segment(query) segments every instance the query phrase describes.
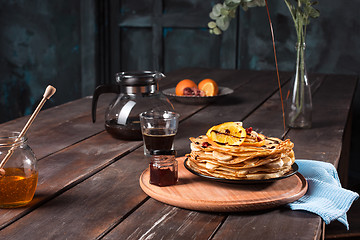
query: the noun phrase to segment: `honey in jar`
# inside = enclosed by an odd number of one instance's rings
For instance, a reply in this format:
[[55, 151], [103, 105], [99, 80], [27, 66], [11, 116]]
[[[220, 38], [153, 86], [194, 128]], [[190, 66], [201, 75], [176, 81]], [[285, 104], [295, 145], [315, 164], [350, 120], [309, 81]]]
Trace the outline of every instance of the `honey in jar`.
[[2, 177], [0, 177], [0, 207], [5, 208], [19, 207], [28, 204], [32, 199], [34, 195], [36, 189], [38, 178], [38, 171], [33, 171], [29, 169], [15, 168], [4, 168], [6, 174]]
[[10, 156], [2, 168], [3, 175], [0, 175], [0, 208], [12, 208], [24, 206], [32, 200], [36, 189], [38, 179], [37, 162], [35, 155], [27, 143], [27, 138], [25, 137], [18, 138], [19, 134], [18, 132], [0, 132], [0, 162]]

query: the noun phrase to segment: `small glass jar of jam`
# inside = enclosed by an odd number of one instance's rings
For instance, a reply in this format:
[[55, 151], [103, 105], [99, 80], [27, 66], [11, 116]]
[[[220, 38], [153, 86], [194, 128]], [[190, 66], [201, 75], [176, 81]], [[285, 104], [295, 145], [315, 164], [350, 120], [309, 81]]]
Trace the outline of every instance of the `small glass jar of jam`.
[[36, 189], [38, 178], [37, 161], [33, 152], [27, 143], [27, 138], [25, 137], [18, 138], [20, 132], [0, 132], [0, 162], [2, 163], [6, 159], [8, 159], [1, 169], [0, 180], [0, 208], [12, 208], [24, 206], [32, 200]]
[[151, 150], [150, 152], [151, 158], [149, 166], [150, 170], [150, 184], [156, 185], [161, 187], [164, 186], [170, 186], [176, 184], [178, 180], [178, 164], [176, 158], [176, 150]]

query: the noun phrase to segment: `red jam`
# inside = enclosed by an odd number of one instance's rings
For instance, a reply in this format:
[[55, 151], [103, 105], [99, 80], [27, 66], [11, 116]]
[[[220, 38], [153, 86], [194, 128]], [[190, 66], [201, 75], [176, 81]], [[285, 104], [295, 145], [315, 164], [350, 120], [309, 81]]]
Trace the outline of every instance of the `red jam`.
[[152, 165], [150, 165], [150, 183], [154, 185], [161, 186], [167, 186], [174, 185], [177, 183], [178, 179], [178, 172], [173, 169], [168, 168], [166, 169], [156, 167]]
[[156, 185], [161, 187], [164, 186], [169, 186], [174, 185], [177, 183], [178, 179], [178, 166], [177, 161], [176, 161], [174, 152], [176, 151], [158, 151], [153, 154], [149, 165], [150, 171], [150, 184]]

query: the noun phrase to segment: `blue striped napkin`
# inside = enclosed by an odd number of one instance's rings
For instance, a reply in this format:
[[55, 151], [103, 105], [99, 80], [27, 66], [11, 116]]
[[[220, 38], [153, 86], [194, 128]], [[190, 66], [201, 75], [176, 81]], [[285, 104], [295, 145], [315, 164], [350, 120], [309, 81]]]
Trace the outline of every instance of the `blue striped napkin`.
[[299, 171], [306, 179], [308, 183], [308, 189], [305, 195], [298, 200], [287, 205], [293, 210], [303, 210], [318, 214], [328, 225], [332, 220], [337, 220], [345, 225], [349, 230], [349, 226], [346, 214], [353, 202], [355, 200], [359, 197], [358, 193], [342, 188], [336, 169], [332, 164], [324, 162], [311, 160], [295, 160], [299, 167]]

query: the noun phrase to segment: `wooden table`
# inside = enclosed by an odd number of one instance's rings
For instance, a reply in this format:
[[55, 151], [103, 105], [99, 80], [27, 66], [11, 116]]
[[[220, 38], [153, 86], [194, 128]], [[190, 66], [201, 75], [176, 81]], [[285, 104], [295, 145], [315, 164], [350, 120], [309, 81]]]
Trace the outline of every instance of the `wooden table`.
[[[112, 138], [104, 129], [103, 120], [93, 124], [91, 120], [91, 96], [56, 107], [42, 111], [28, 132], [29, 143], [38, 158], [39, 178], [37, 190], [33, 201], [27, 207], [15, 209], [0, 209], [0, 239], [189, 239], [319, 239], [322, 231], [322, 221], [317, 215], [300, 211], [292, 211], [285, 207], [261, 211], [230, 213], [232, 214], [199, 212], [178, 208], [161, 203], [147, 196], [139, 187], [139, 176], [148, 165], [147, 159], [143, 156], [142, 141], [123, 141]], [[222, 86], [230, 87], [235, 90], [234, 94], [208, 105], [189, 105], [173, 102], [175, 109], [182, 115], [175, 144], [179, 156], [189, 152], [189, 137], [204, 134], [212, 125], [227, 121], [243, 121], [246, 126], [250, 126], [269, 136], [282, 137], [284, 133], [280, 100], [275, 72], [203, 69], [184, 69], [171, 73], [160, 83], [161, 89], [172, 87], [181, 79], [188, 78], [198, 81], [204, 78], [213, 78]], [[312, 159], [329, 162], [335, 165], [347, 162], [351, 119], [351, 105], [357, 81], [357, 76], [323, 75], [310, 75], [313, 85], [313, 128], [304, 130], [286, 129], [284, 137], [289, 138], [295, 143], [295, 153], [297, 158]], [[1, 129], [18, 130], [24, 126], [27, 117], [1, 124]], [[110, 94], [101, 97], [98, 106], [98, 119], [102, 119], [106, 107], [114, 95]], [[281, 73], [282, 84], [286, 85], [291, 77], [291, 73]]]

